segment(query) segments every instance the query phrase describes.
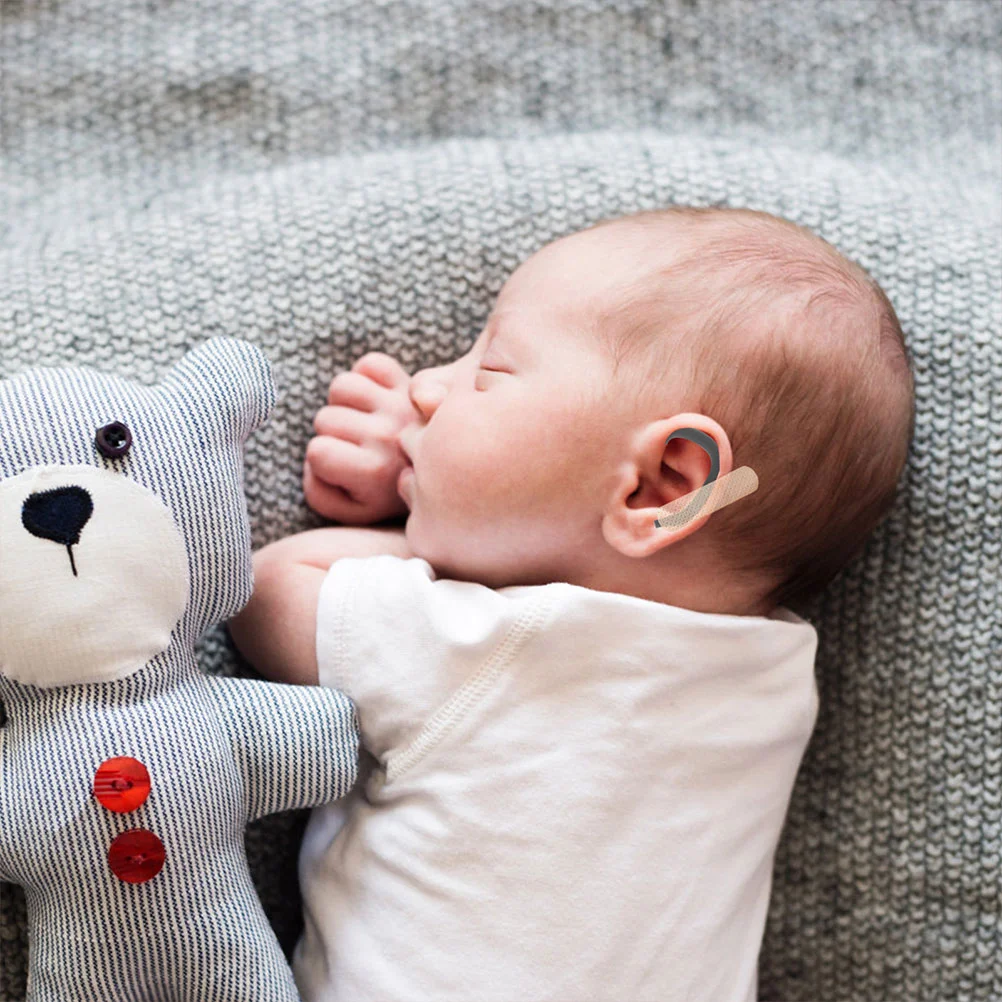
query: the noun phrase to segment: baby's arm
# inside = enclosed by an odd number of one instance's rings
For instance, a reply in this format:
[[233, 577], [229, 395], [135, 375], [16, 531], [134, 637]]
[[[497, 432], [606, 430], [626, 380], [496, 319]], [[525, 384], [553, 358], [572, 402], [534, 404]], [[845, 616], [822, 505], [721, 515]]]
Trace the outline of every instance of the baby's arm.
[[314, 685], [318, 683], [316, 652], [316, 613], [320, 588], [332, 563], [339, 558], [391, 554], [407, 559], [413, 556], [402, 529], [390, 528], [336, 526], [311, 530], [285, 537], [258, 550], [253, 555], [254, 589], [251, 599], [239, 614], [228, 621], [228, 629], [236, 647], [247, 661], [264, 676], [277, 681]]

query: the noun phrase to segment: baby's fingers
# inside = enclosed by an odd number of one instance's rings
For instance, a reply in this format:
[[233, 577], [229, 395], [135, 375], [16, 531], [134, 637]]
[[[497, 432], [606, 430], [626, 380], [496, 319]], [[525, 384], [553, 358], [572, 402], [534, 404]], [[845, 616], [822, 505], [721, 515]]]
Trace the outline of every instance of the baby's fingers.
[[369, 352], [358, 359], [352, 366], [352, 371], [368, 376], [376, 382], [389, 389], [399, 389], [407, 386], [411, 377], [393, 357], [381, 352]]
[[373, 480], [380, 472], [383, 464], [381, 457], [370, 449], [329, 435], [318, 435], [309, 441], [306, 451], [306, 458], [315, 474], [322, 480], [342, 487], [352, 496], [360, 496], [366, 493]]
[[328, 404], [348, 406], [366, 412], [372, 412], [378, 408], [378, 394], [383, 392], [384, 388], [374, 383], [372, 379], [360, 372], [344, 371], [336, 375], [329, 384]]
[[389, 390], [406, 395], [410, 377], [397, 361], [382, 353], [374, 352], [362, 356], [353, 366], [351, 370], [338, 373], [331, 381], [328, 393], [328, 403], [352, 406], [365, 411], [375, 410], [379, 405], [381, 397], [385, 398], [385, 391]]
[[308, 505], [326, 518], [352, 525], [370, 524], [393, 513], [386, 510], [386, 500], [381, 494], [378, 475], [382, 464], [380, 457], [369, 449], [329, 436], [317, 436], [308, 443], [304, 465], [303, 484], [305, 498]]
[[385, 414], [360, 411], [356, 409], [342, 406], [327, 405], [319, 409], [313, 418], [313, 427], [317, 434], [342, 438], [351, 443], [362, 445], [370, 441], [382, 443], [390, 443], [394, 441], [395, 427]]
[[354, 499], [344, 488], [324, 482], [313, 472], [308, 458], [304, 464], [303, 479], [303, 488], [305, 500], [309, 507], [327, 519], [350, 525], [359, 525], [370, 524], [368, 514], [364, 505]]

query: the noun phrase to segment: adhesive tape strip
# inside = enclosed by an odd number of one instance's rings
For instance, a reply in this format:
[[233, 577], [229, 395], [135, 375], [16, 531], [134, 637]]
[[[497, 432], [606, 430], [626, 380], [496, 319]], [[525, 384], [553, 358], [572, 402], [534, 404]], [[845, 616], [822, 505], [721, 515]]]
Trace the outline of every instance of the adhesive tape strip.
[[697, 490], [674, 500], [658, 509], [658, 516], [654, 521], [654, 526], [677, 529], [685, 527], [697, 518], [702, 518], [756, 491], [759, 485], [757, 474], [749, 467], [743, 466], [706, 484]]

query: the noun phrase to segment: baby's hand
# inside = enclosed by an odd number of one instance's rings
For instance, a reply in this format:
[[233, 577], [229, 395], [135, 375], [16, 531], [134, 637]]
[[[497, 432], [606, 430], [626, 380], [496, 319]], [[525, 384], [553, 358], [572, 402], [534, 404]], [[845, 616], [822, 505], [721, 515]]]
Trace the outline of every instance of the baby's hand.
[[370, 351], [355, 362], [351, 370], [337, 374], [330, 384], [327, 406], [320, 407], [312, 423], [317, 434], [307, 445], [303, 484], [306, 503], [321, 516], [348, 525], [369, 525], [410, 511], [396, 489], [398, 474], [409, 463], [399, 444], [399, 432], [421, 418], [409, 398], [410, 375], [388, 354]]

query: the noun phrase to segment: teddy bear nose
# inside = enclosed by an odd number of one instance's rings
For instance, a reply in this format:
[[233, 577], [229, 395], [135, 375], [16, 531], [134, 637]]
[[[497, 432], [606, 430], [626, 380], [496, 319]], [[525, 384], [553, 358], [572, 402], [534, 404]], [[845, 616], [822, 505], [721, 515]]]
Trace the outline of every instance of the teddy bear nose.
[[80, 533], [93, 511], [93, 504], [90, 494], [79, 486], [72, 485], [30, 494], [22, 505], [22, 523], [29, 532], [40, 538], [52, 540], [64, 545], [71, 546], [79, 542]]

